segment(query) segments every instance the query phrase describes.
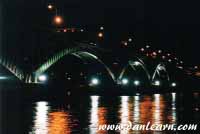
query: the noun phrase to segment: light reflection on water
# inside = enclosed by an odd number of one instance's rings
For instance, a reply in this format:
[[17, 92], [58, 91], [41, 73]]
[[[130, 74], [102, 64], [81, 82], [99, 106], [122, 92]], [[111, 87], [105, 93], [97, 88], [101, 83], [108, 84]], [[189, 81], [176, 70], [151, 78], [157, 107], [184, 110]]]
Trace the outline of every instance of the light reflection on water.
[[[112, 104], [112, 102], [109, 102], [109, 97], [107, 98], [99, 96], [88, 96], [88, 105], [87, 105], [81, 109], [77, 110], [78, 109], [73, 109], [73, 105], [70, 109], [64, 108], [56, 107], [51, 104], [51, 102], [44, 101], [36, 102], [34, 106], [33, 115], [33, 124], [30, 125], [31, 130], [28, 132], [32, 132], [35, 134], [68, 134], [72, 133], [75, 129], [79, 128], [78, 133], [101, 134], [105, 134], [108, 132], [98, 130], [98, 126], [101, 125], [107, 124], [110, 122], [114, 122], [114, 124], [126, 124], [129, 120], [134, 124], [147, 124], [150, 120], [151, 124], [165, 124], [167, 123], [172, 124], [177, 124], [177, 93], [170, 93], [172, 94], [164, 95], [160, 94], [148, 95], [124, 96], [116, 97], [117, 102], [112, 105], [107, 105], [107, 103]], [[117, 131], [113, 133], [125, 134], [129, 133], [140, 134], [146, 134], [147, 132], [133, 131], [130, 130], [129, 132], [125, 131]], [[118, 108], [114, 111], [117, 116], [109, 117], [109, 112], [113, 107]], [[84, 126], [81, 122], [83, 117], [84, 115]], [[148, 132], [149, 133], [160, 133], [158, 132]], [[76, 117], [78, 113], [79, 117]], [[77, 104], [81, 102], [77, 102]]]

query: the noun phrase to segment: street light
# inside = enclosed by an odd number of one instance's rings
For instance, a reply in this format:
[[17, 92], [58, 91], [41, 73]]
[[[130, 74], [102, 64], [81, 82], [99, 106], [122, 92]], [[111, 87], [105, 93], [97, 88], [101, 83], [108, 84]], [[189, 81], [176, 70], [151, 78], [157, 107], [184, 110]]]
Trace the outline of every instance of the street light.
[[139, 49], [143, 52], [144, 50], [144, 48]]
[[139, 86], [140, 85], [140, 81], [139, 80], [135, 80], [134, 83], [135, 86]]
[[132, 42], [132, 38], [129, 38], [128, 41], [131, 42]]
[[127, 85], [129, 82], [130, 81], [126, 78], [124, 78], [123, 77], [122, 82], [123, 85]]
[[101, 32], [99, 32], [98, 35], [99, 38], [102, 38], [103, 37], [103, 33]]
[[47, 76], [43, 74], [39, 76], [38, 75], [38, 80], [42, 82], [45, 82], [47, 80]]
[[154, 83], [155, 86], [160, 86], [161, 84], [159, 80], [156, 80]]
[[91, 81], [91, 85], [98, 85], [99, 84], [99, 80], [97, 78], [93, 78]]
[[101, 25], [100, 30], [104, 30], [104, 27], [102, 26]]
[[52, 10], [53, 9], [53, 5], [50, 4], [46, 7], [50, 10]]
[[172, 82], [171, 85], [172, 87], [176, 87], [177, 84], [174, 82]]
[[150, 48], [150, 46], [148, 45], [146, 45], [146, 48]]
[[63, 17], [56, 15], [54, 18], [54, 23], [57, 25], [61, 25], [63, 22]]
[[140, 62], [136, 61], [134, 63], [135, 66], [139, 66], [140, 64]]
[[126, 42], [124, 42], [124, 45], [127, 46], [129, 44]]
[[1, 76], [0, 75], [0, 80], [4, 80], [8, 78], [9, 77]]

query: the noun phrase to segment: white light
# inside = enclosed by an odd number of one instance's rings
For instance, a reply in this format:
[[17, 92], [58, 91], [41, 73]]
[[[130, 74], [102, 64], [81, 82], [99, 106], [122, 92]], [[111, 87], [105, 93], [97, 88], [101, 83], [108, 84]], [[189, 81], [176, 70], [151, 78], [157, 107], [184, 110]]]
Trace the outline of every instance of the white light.
[[36, 105], [35, 110], [36, 110], [35, 114], [36, 113], [34, 122], [33, 133], [37, 133], [38, 134], [42, 133], [43, 134], [47, 134], [48, 132], [48, 115], [50, 108], [48, 105], [48, 102], [42, 101], [41, 102], [37, 102]]
[[124, 45], [127, 46], [129, 44], [126, 42], [124, 42]]
[[41, 75], [38, 77], [39, 81], [42, 81], [43, 82], [47, 80], [47, 76], [45, 75]]
[[90, 99], [91, 97], [91, 102], [90, 117], [90, 128], [89, 126], [90, 130], [90, 133], [94, 134], [92, 133], [97, 133], [97, 129], [96, 129], [98, 126], [99, 118], [98, 114], [99, 100], [100, 97], [98, 96], [91, 96]]
[[135, 86], [139, 86], [140, 85], [140, 81], [136, 80], [135, 79], [134, 84]]
[[92, 85], [98, 85], [99, 84], [99, 80], [97, 78], [93, 78], [91, 81]]
[[176, 87], [176, 83], [174, 81], [171, 85], [172, 87]]
[[123, 80], [122, 78], [122, 83], [123, 85], [127, 85], [129, 81], [127, 80], [129, 79], [124, 78]]
[[150, 48], [150, 46], [148, 45], [146, 45], [146, 48]]
[[158, 50], [158, 53], [162, 53], [162, 50]]
[[157, 69], [159, 70], [162, 70], [162, 67], [160, 66], [159, 65]]
[[158, 80], [156, 80], [154, 84], [154, 85], [159, 86], [160, 86], [160, 81]]
[[132, 38], [129, 38], [128, 41], [131, 42], [132, 42]]
[[140, 62], [136, 61], [135, 60], [134, 65], [138, 66], [139, 64], [140, 66]]
[[104, 27], [102, 26], [101, 25], [100, 30], [104, 30]]
[[0, 76], [0, 80], [4, 80], [8, 78], [4, 76]]
[[[121, 121], [120, 124], [127, 124], [129, 120], [130, 116], [129, 112], [130, 114], [129, 103], [129, 98], [130, 100], [129, 96], [122, 96], [121, 98], [120, 113], [120, 117]], [[127, 130], [123, 129], [120, 131], [120, 133], [125, 134], [127, 133]]]

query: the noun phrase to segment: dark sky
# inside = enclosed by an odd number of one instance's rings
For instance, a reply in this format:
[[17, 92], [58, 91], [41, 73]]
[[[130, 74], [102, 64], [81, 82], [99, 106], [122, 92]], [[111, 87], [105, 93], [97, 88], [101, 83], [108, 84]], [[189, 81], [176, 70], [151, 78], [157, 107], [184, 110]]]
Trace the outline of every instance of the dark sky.
[[65, 18], [67, 25], [76, 26], [98, 26], [102, 24], [104, 25], [112, 39], [116, 37], [122, 36], [127, 33], [133, 33], [138, 46], [143, 45], [146, 41], [151, 43], [153, 47], [162, 48], [174, 52], [189, 63], [200, 64], [200, 55], [199, 51], [200, 47], [199, 40], [200, 21], [199, 16], [200, 11], [199, 2], [178, 0], [168, 0], [164, 1], [158, 0], [154, 1], [146, 0], [123, 0], [119, 1], [113, 0], [59, 0], [52, 1], [42, 0], [3, 0], [3, 21], [4, 45], [14, 48], [27, 49], [31, 45], [38, 44], [34, 37], [38, 35], [36, 29], [39, 27], [44, 27], [48, 24], [49, 14], [46, 8], [47, 3], [52, 3], [56, 5], [59, 13], [63, 15]]

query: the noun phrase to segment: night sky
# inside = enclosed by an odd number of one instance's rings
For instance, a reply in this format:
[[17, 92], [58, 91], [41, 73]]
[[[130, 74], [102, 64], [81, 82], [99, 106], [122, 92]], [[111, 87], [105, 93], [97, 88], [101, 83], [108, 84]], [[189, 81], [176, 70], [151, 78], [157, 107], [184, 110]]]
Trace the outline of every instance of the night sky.
[[[149, 42], [154, 48], [161, 48], [175, 53], [189, 64], [191, 63], [196, 64], [200, 64], [200, 55], [199, 51], [200, 47], [199, 40], [200, 21], [199, 16], [200, 10], [198, 2], [175, 0], [161, 1], [137, 0], [125, 0], [121, 1], [111, 0], [103, 0], [99, 1], [89, 0], [57, 0], [53, 1], [41, 0], [3, 0], [3, 41], [3, 51], [8, 50], [13, 53], [16, 49], [25, 50], [30, 48], [34, 48], [33, 46], [38, 43], [36, 39], [38, 35], [38, 29], [47, 28], [50, 24], [50, 18], [51, 14], [47, 11], [47, 4], [51, 3], [56, 5], [58, 9], [58, 13], [64, 16], [66, 25], [68, 26], [83, 27], [87, 27], [104, 26], [108, 33], [107, 35], [111, 39], [122, 37], [128, 33], [134, 34], [134, 40], [137, 46], [144, 46], [144, 43]], [[119, 44], [106, 44], [112, 47]], [[24, 56], [28, 53], [24, 52]]]

